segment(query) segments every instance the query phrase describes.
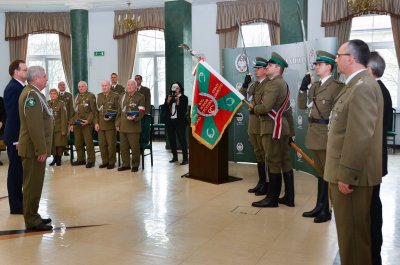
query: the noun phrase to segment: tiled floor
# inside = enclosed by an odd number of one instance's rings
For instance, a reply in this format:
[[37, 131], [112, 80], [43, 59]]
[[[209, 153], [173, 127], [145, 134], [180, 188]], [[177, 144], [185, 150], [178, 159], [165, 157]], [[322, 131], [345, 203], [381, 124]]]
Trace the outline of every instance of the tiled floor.
[[[54, 226], [63, 228], [46, 234], [26, 235], [12, 238], [0, 236], [0, 264], [23, 264], [128, 264], [221, 265], [225, 264], [252, 265], [333, 265], [338, 250], [334, 220], [321, 224], [314, 224], [312, 220], [301, 217], [302, 211], [311, 209], [315, 202], [315, 178], [301, 172], [295, 172], [296, 198], [296, 208], [289, 208], [284, 206], [274, 209], [257, 209], [250, 206], [253, 201], [260, 199], [246, 191], [256, 183], [256, 166], [248, 164], [229, 164], [229, 174], [244, 179], [233, 183], [216, 185], [180, 177], [188, 171], [188, 167], [169, 163], [170, 156], [161, 143], [155, 143], [154, 168], [150, 168], [150, 159], [146, 156], [145, 169], [136, 173], [94, 168], [70, 167], [68, 157], [63, 157], [64, 163], [61, 167], [47, 167], [45, 184], [39, 211], [43, 217], [52, 217]], [[400, 257], [400, 194], [400, 155], [391, 155], [390, 160], [390, 173], [384, 180], [381, 191], [384, 208], [384, 230], [383, 265], [398, 264]], [[9, 215], [8, 199], [0, 199], [0, 231], [24, 229], [23, 216]], [[6, 182], [7, 163], [0, 168], [0, 197], [7, 195]], [[103, 225], [94, 227], [70, 229], [64, 226]], [[3, 152], [2, 161], [7, 162]], [[98, 155], [97, 165], [101, 162]]]

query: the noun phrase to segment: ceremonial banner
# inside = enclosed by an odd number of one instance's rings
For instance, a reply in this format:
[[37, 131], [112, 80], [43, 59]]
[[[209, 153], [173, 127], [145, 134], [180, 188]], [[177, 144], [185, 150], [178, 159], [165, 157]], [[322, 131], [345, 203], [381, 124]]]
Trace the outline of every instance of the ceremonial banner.
[[228, 82], [209, 65], [205, 61], [200, 61], [197, 65], [194, 71], [194, 76], [193, 99], [192, 101], [193, 105], [191, 113], [191, 125], [193, 137], [210, 149], [214, 148], [221, 138], [226, 128], [231, 121], [237, 110], [241, 107], [244, 97]]

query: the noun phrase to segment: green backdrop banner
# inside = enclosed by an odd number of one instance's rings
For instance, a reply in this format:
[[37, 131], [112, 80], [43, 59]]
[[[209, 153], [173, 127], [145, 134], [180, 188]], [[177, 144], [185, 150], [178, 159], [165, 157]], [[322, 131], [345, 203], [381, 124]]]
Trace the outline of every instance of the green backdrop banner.
[[[324, 38], [302, 43], [297, 43], [265, 47], [252, 47], [246, 49], [247, 53], [250, 73], [255, 77], [253, 67], [256, 57], [262, 57], [268, 60], [273, 51], [278, 53], [287, 60], [289, 66], [284, 72], [283, 76], [289, 86], [291, 93], [290, 103], [292, 108], [296, 134], [295, 139], [296, 144], [307, 154], [311, 156], [310, 152], [306, 149], [304, 145], [308, 124], [308, 110], [304, 111], [297, 108], [297, 97], [298, 89], [304, 76], [307, 71], [307, 62], [310, 62], [309, 68], [312, 74], [315, 75], [312, 64], [315, 60], [317, 50], [323, 50], [336, 55], [337, 49], [337, 42], [336, 38]], [[230, 125], [229, 130], [229, 160], [236, 162], [256, 162], [252, 147], [248, 139], [247, 130], [249, 113], [247, 104], [243, 104]], [[246, 58], [241, 47], [236, 49], [223, 49], [223, 76], [239, 90], [246, 74]], [[291, 150], [292, 163], [294, 169], [304, 171], [314, 175], [315, 173], [314, 169], [303, 159], [301, 155], [293, 150]]]

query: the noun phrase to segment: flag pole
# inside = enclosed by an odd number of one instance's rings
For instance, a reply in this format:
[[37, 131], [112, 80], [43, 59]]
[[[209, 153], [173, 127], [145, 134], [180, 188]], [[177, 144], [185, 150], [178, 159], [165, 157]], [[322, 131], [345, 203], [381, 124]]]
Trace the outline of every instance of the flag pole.
[[294, 149], [299, 153], [302, 155], [302, 156], [308, 163], [310, 165], [315, 169], [317, 170], [316, 166], [313, 160], [306, 154], [292, 141], [290, 141], [290, 146]]
[[243, 48], [243, 53], [245, 54], [246, 58], [245, 60], [246, 64], [246, 72], [247, 74], [251, 73], [249, 71], [248, 58], [245, 44], [242, 31], [241, 26], [237, 18], [236, 21], [236, 22], [239, 29], [240, 35], [242, 40]]

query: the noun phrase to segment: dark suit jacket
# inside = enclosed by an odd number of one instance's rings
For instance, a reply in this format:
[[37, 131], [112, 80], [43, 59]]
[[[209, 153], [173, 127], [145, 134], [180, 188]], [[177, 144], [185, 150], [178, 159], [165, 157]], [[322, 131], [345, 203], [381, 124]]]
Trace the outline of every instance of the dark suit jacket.
[[4, 132], [5, 123], [6, 119], [6, 115], [4, 107], [4, 101], [2, 97], [0, 97], [0, 122], [4, 123], [3, 124], [2, 128], [0, 130], [0, 135], [2, 136]]
[[4, 91], [4, 106], [7, 117], [5, 126], [4, 137], [4, 141], [7, 145], [11, 145], [15, 142], [18, 142], [20, 126], [20, 120], [19, 116], [18, 103], [19, 97], [22, 91], [24, 86], [22, 85], [16, 80], [12, 78], [6, 87]]
[[381, 89], [383, 97], [384, 104], [383, 121], [383, 149], [382, 156], [383, 154], [382, 165], [382, 176], [384, 176], [388, 173], [387, 168], [388, 159], [387, 146], [387, 137], [386, 132], [392, 130], [393, 122], [393, 118], [392, 103], [391, 96], [388, 90], [381, 80], [377, 81]]
[[[187, 124], [188, 120], [187, 121], [188, 101], [188, 97], [182, 94], [179, 99], [179, 105], [176, 106], [177, 113], [177, 117], [176, 121], [180, 124]], [[169, 105], [167, 100], [168, 98], [167, 96], [164, 105], [164, 109], [166, 113], [166, 124], [170, 123], [171, 122], [171, 118], [172, 112], [171, 114], [172, 105], [172, 101]]]

